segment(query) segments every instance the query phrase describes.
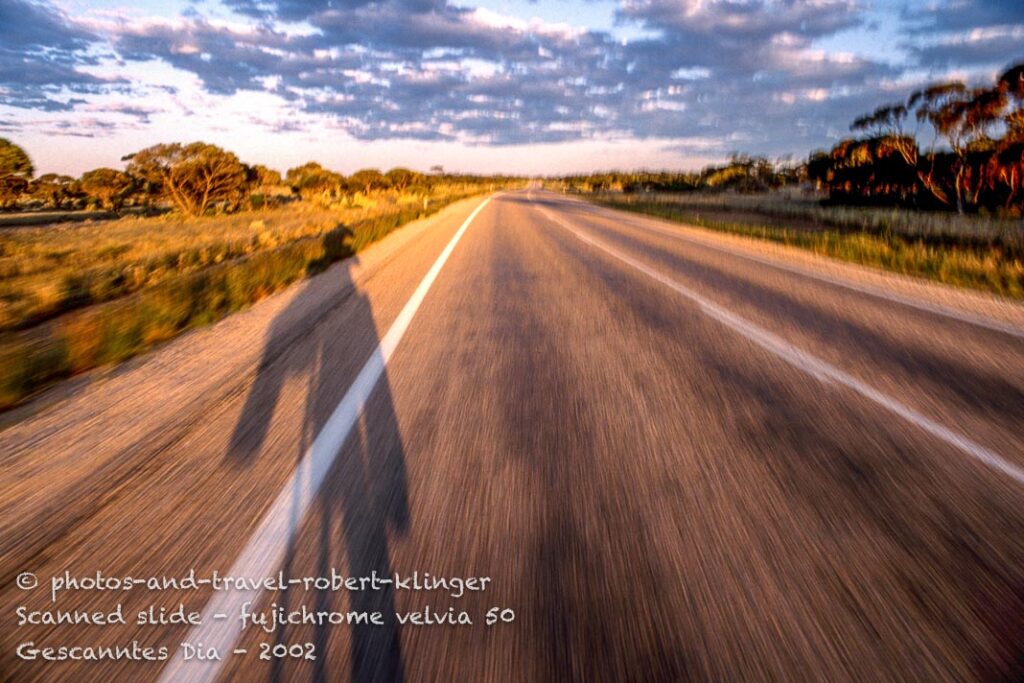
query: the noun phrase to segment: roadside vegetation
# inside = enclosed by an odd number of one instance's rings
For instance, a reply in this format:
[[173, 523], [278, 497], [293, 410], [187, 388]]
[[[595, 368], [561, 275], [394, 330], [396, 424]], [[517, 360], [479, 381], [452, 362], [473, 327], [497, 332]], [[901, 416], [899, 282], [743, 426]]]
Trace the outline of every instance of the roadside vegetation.
[[601, 194], [592, 197], [597, 203], [709, 229], [763, 239], [808, 250], [827, 256], [959, 286], [963, 286], [1024, 300], [1024, 232], [1018, 222], [985, 220], [972, 217], [938, 216], [903, 210], [877, 210], [843, 207], [824, 207], [783, 199], [753, 203], [744, 198], [724, 197], [715, 202], [693, 202], [691, 197]]
[[[431, 214], [455, 201], [518, 183], [514, 178], [419, 173], [406, 169], [362, 171], [347, 177], [312, 162], [280, 174], [264, 167], [243, 165], [233, 154], [204, 143], [159, 145], [130, 156], [125, 171], [98, 168], [73, 181], [43, 177], [31, 180], [31, 161], [14, 143], [0, 139], [0, 159], [13, 159], [1, 181], [8, 190], [6, 214], [0, 212], [0, 409], [10, 408], [54, 381], [133, 356], [188, 329], [208, 324], [353, 254], [407, 222]], [[84, 222], [71, 222], [78, 212], [92, 212]], [[4, 217], [19, 227], [4, 227]], [[123, 215], [110, 221], [94, 218]]]
[[[1024, 67], [1023, 63], [1004, 72], [992, 86], [970, 88], [958, 82], [936, 84], [910, 94], [906, 101], [886, 105], [854, 121], [850, 129], [859, 135], [840, 141], [831, 150], [815, 152], [803, 163], [736, 154], [725, 164], [693, 173], [657, 172], [610, 172], [548, 179], [550, 189], [579, 193], [603, 204], [708, 228], [771, 240], [854, 262], [1024, 300]], [[925, 149], [919, 147], [921, 137], [931, 141]]]

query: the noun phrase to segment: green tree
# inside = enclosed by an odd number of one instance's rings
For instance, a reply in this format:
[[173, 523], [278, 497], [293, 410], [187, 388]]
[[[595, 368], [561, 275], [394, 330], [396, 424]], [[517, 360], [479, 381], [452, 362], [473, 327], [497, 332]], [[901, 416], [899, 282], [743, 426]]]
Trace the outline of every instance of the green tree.
[[363, 169], [358, 171], [349, 177], [349, 186], [368, 195], [372, 190], [383, 189], [389, 186], [388, 179], [378, 169]]
[[282, 178], [280, 172], [258, 164], [247, 168], [247, 178], [255, 189], [264, 190], [282, 185]]
[[156, 145], [126, 157], [129, 162], [128, 171], [131, 175], [154, 184], [165, 197], [170, 200], [179, 211], [190, 216], [203, 215], [214, 204], [220, 202], [236, 202], [244, 189], [246, 181], [245, 167], [233, 153], [203, 142], [195, 142], [185, 145], [178, 143]]
[[246, 166], [246, 189], [251, 205], [256, 208], [267, 206], [268, 196], [282, 186], [282, 178], [279, 172], [262, 165], [257, 164], [253, 166]]
[[4, 138], [0, 138], [0, 208], [7, 208], [14, 204], [20, 195], [29, 189], [29, 182], [33, 175], [34, 168], [28, 155], [21, 147]]
[[123, 205], [125, 200], [134, 188], [135, 183], [131, 176], [118, 170], [107, 168], [101, 168], [85, 172], [79, 182], [79, 187], [88, 197], [96, 199], [104, 209], [118, 211]]
[[31, 184], [30, 190], [33, 197], [58, 210], [64, 208], [65, 204], [74, 199], [76, 192], [75, 179], [69, 176], [52, 173], [48, 173], [38, 177]]
[[309, 162], [301, 166], [289, 169], [286, 174], [286, 179], [288, 183], [303, 199], [308, 200], [316, 198], [327, 198], [332, 197], [339, 192], [344, 179], [341, 175], [324, 168], [316, 162]]
[[386, 178], [391, 187], [401, 193], [410, 186], [416, 184], [422, 180], [422, 175], [414, 171], [404, 168], [393, 168], [386, 173]]

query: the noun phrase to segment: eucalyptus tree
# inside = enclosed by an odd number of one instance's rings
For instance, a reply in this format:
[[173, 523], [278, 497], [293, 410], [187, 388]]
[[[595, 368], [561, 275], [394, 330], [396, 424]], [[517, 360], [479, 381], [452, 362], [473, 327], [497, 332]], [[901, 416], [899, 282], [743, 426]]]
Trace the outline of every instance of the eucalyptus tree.
[[29, 184], [34, 172], [34, 167], [27, 153], [19, 146], [5, 138], [0, 138], [0, 208], [6, 208], [14, 205], [20, 196], [29, 189]]
[[237, 201], [238, 197], [244, 190], [246, 179], [245, 167], [233, 153], [211, 144], [200, 142], [185, 144], [176, 143], [155, 145], [125, 157], [129, 162], [127, 170], [130, 175], [150, 183], [182, 213], [191, 216], [203, 215], [214, 203]]

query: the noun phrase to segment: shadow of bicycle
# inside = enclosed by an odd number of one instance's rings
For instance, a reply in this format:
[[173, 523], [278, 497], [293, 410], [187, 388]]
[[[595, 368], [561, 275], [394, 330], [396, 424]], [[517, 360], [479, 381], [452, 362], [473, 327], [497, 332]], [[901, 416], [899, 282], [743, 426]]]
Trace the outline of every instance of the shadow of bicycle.
[[[333, 567], [340, 574], [355, 577], [390, 575], [389, 534], [405, 535], [410, 522], [404, 453], [393, 405], [389, 380], [385, 368], [329, 469], [304, 521], [299, 490], [293, 496], [291, 527], [298, 530], [288, 546], [282, 568], [286, 577], [306, 575], [330, 576]], [[369, 298], [354, 285], [352, 271], [359, 261], [353, 257], [321, 274], [310, 291], [324, 282], [319, 278], [340, 278], [341, 292], [326, 309], [312, 305], [315, 296], [301, 293], [274, 319], [265, 344], [257, 376], [249, 391], [225, 457], [234, 467], [249, 468], [257, 457], [289, 451], [273, 443], [269, 431], [273, 415], [286, 394], [286, 383], [303, 382], [305, 404], [298, 456], [301, 460], [325, 427], [353, 381], [352, 366], [360, 366], [357, 349], [379, 354], [377, 328]], [[333, 603], [341, 594], [348, 595], [348, 611], [364, 613], [381, 612], [384, 625], [315, 626], [313, 638], [318, 655], [308, 676], [313, 681], [340, 680], [344, 672], [332, 670], [328, 653], [331, 636], [340, 628], [350, 628], [350, 677], [355, 683], [404, 680], [404, 671], [392, 589], [374, 591], [317, 591], [312, 609], [319, 611], [339, 610]], [[274, 661], [270, 681], [307, 679], [285, 668], [284, 660]], [[277, 594], [276, 603], [288, 610], [298, 609], [303, 592]], [[293, 643], [289, 628], [282, 627], [274, 634], [278, 644]], [[318, 526], [312, 532], [308, 526], [314, 519]]]

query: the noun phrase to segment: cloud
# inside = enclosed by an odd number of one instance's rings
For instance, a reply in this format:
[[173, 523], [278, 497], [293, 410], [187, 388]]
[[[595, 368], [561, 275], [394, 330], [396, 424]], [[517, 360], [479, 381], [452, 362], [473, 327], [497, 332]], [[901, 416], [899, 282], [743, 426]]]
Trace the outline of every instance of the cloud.
[[98, 137], [109, 137], [117, 131], [118, 125], [113, 122], [92, 117], [84, 118], [79, 118], [72, 120], [64, 120], [58, 121], [53, 124], [55, 134], [89, 138]]
[[54, 111], [71, 109], [80, 101], [66, 94], [96, 92], [105, 84], [104, 80], [83, 71], [81, 67], [96, 63], [87, 50], [99, 39], [73, 22], [52, 7], [23, 0], [0, 0], [0, 22], [4, 36], [0, 44], [0, 103], [10, 106]]
[[[911, 62], [900, 64], [823, 47], [836, 35], [868, 29], [867, 10], [861, 0], [623, 0], [616, 15], [621, 25], [637, 31], [629, 41], [605, 31], [519, 18], [438, 0], [224, 0], [232, 13], [189, 4], [178, 18], [99, 14], [75, 21], [47, 5], [17, 0], [0, 0], [0, 17], [19, 22], [18, 43], [0, 48], [0, 103], [17, 100], [17, 106], [57, 111], [80, 109], [111, 115], [124, 126], [153, 124], [154, 115], [171, 106], [200, 117], [209, 101], [241, 101], [256, 94], [274, 100], [273, 108], [245, 113], [252, 125], [281, 133], [307, 128], [340, 131], [361, 140], [453, 141], [466, 145], [498, 145], [589, 140], [677, 139], [680, 152], [699, 142], [701, 154], [738, 149], [773, 154], [827, 145], [856, 116], [892, 98], [891, 86], [918, 64], [988, 64], [1021, 43], [1019, 3], [953, 0], [902, 13]], [[176, 90], [154, 109], [137, 103], [160, 88]], [[979, 21], [966, 26], [956, 10], [971, 6]], [[176, 74], [162, 80], [137, 81], [139, 72]], [[121, 98], [95, 98], [98, 91]], [[91, 135], [107, 130], [93, 125]]]
[[620, 17], [640, 21], [648, 27], [676, 37], [700, 37], [720, 46], [734, 46], [737, 40], [763, 42], [775, 35], [790, 33], [813, 37], [828, 35], [863, 22], [858, 2], [850, 0], [626, 0], [619, 11]]
[[961, 31], [977, 28], [1014, 25], [1024, 25], [1024, 4], [1017, 0], [939, 0], [916, 6], [908, 6], [903, 12], [904, 18], [912, 22], [914, 31], [928, 33]]
[[1001, 67], [1009, 65], [1012, 60], [1024, 60], [1024, 3], [1019, 0], [942, 0], [922, 6], [904, 9], [903, 16], [909, 27], [908, 47], [912, 55], [920, 65], [931, 68], [947, 68], [957, 66], [977, 67], [982, 66]]
[[133, 119], [140, 124], [148, 124], [154, 114], [163, 113], [162, 109], [154, 107], [136, 105], [122, 102], [118, 103], [96, 104], [86, 108], [90, 111], [108, 114], [118, 114]]
[[371, 10], [382, 4], [394, 5], [410, 13], [426, 13], [438, 10], [445, 10], [449, 4], [443, 0], [385, 0], [384, 4], [374, 0], [225, 0], [225, 4], [243, 14], [266, 21], [281, 20], [293, 22], [305, 20], [330, 12], [353, 12]]
[[[727, 0], [627, 0], [619, 11], [622, 19], [638, 22], [652, 37], [625, 46], [626, 82], [643, 88], [627, 92], [624, 119], [630, 121], [632, 135], [719, 141], [718, 151], [742, 149], [771, 154], [823, 144], [833, 135], [836, 117], [844, 124], [876, 99], [880, 82], [897, 74], [896, 68], [877, 60], [816, 48], [817, 41], [865, 24], [862, 6], [847, 0]], [[643, 99], [644, 92], [657, 92], [656, 103]]]
[[92, 42], [96, 40], [95, 36], [70, 22], [67, 17], [51, 6], [20, 0], [4, 0], [0, 5], [0, 25], [5, 26], [4, 39], [0, 46], [3, 51], [15, 53], [35, 53], [47, 50], [55, 51], [61, 55], [66, 55], [85, 49]]
[[[125, 59], [156, 59], [197, 75], [208, 92], [224, 95], [250, 90], [276, 93], [303, 113], [328, 117], [356, 139], [454, 140], [470, 144], [513, 144], [617, 137], [712, 136], [726, 138], [738, 129], [750, 141], [821, 137], [829, 124], [793, 126], [794, 110], [801, 109], [809, 121], [838, 92], [848, 104], [882, 78], [893, 76], [892, 68], [861, 58], [813, 49], [813, 41], [862, 22], [858, 4], [847, 0], [794, 0], [754, 2], [626, 2], [619, 18], [640, 24], [651, 36], [625, 44], [606, 33], [532, 21], [425, 0], [385, 0], [381, 2], [282, 2], [235, 2], [234, 8], [260, 21], [236, 26], [209, 21], [195, 13], [181, 19], [116, 24], [105, 29]], [[301, 21], [313, 31], [293, 32], [286, 21]]]
[[911, 47], [911, 51], [920, 63], [933, 67], [976, 66], [1009, 66], [1012, 57], [1019, 61], [1024, 60], [1024, 24], [1016, 26], [985, 28], [977, 28], [961, 33], [945, 34], [935, 40]]
[[566, 125], [569, 119], [587, 117], [596, 101], [610, 98], [593, 92], [590, 85], [601, 82], [609, 70], [603, 65], [619, 47], [605, 34], [581, 32], [535, 23], [509, 24], [498, 15], [443, 6], [421, 6], [422, 12], [408, 12], [408, 4], [389, 8], [402, 16], [380, 16], [381, 7], [371, 12], [357, 3], [351, 10], [334, 7], [306, 17], [319, 30], [316, 34], [287, 32], [267, 24], [232, 26], [195, 16], [176, 19], [109, 23], [96, 27], [109, 36], [118, 53], [126, 60], [158, 60], [199, 77], [206, 92], [227, 96], [243, 91], [272, 92], [304, 112], [330, 115], [347, 124], [352, 135], [361, 138], [459, 139], [470, 142], [497, 143], [578, 138], [580, 127]]

